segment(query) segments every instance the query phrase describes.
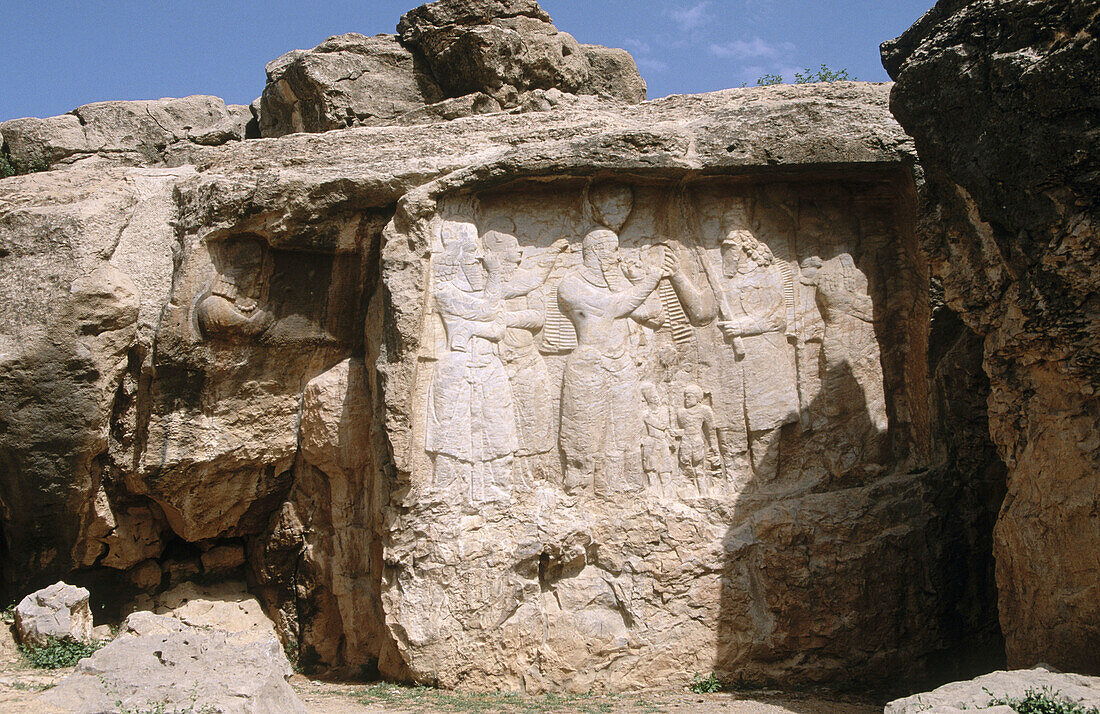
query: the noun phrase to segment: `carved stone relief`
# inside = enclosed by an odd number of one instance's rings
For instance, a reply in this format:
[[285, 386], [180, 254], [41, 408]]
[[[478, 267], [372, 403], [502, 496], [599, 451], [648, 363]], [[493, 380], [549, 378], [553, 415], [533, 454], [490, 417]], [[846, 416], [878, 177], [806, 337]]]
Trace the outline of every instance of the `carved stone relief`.
[[644, 203], [626, 184], [579, 185], [573, 194], [459, 196], [443, 201], [436, 220], [427, 315], [420, 357], [425, 369], [413, 414], [423, 415], [421, 448], [431, 462], [432, 496], [459, 495], [468, 503], [511, 500], [516, 490], [551, 484], [570, 497], [615, 498], [615, 494], [638, 493], [663, 498], [705, 498], [769, 488], [802, 478], [812, 452], [825, 453], [824, 441], [847, 442], [829, 458], [816, 460], [835, 475], [854, 469], [865, 455], [870, 461], [889, 424], [869, 281], [845, 245], [853, 235], [831, 235], [823, 215], [810, 215], [796, 232], [800, 196], [789, 191], [644, 190]]
[[[786, 568], [761, 576], [755, 557], [780, 558], [785, 537], [806, 538], [839, 519], [846, 523], [875, 496], [833, 496], [878, 488], [888, 441], [899, 464], [916, 448], [904, 428], [894, 436], [894, 417], [903, 401], [921, 402], [895, 361], [910, 330], [906, 308], [927, 297], [917, 289], [887, 299], [881, 287], [912, 260], [904, 243], [888, 231], [869, 244], [866, 226], [895, 226], [894, 203], [854, 198], [863, 188], [819, 184], [764, 184], [718, 180], [691, 185], [591, 183], [575, 180], [516, 184], [478, 193], [442, 195], [413, 228], [430, 248], [421, 276], [420, 338], [408, 394], [409, 438], [398, 447], [399, 470], [409, 486], [388, 512], [393, 524], [382, 591], [390, 630], [416, 669], [448, 686], [514, 686], [530, 691], [560, 686], [583, 691], [605, 680], [624, 687], [668, 666], [704, 671], [741, 662], [753, 647], [784, 648], [750, 624], [801, 615], [771, 596], [791, 589]], [[475, 645], [509, 652], [507, 662], [468, 667], [465, 654]]]
[[270, 268], [267, 264], [265, 247], [258, 240], [246, 237], [232, 239], [211, 247], [211, 253], [216, 271], [216, 276], [207, 293], [200, 298], [194, 311], [201, 334], [207, 339], [229, 339], [255, 336], [268, 328], [272, 321], [271, 314], [265, 309]]

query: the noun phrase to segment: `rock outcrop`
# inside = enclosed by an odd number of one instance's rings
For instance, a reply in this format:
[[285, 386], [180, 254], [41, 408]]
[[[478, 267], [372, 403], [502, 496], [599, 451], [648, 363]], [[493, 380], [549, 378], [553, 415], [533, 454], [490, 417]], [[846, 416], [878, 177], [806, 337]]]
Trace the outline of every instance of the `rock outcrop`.
[[398, 117], [443, 99], [443, 94], [421, 62], [392, 35], [365, 36], [350, 33], [330, 38], [311, 50], [294, 50], [267, 64], [267, 83], [260, 101], [260, 133], [267, 138], [298, 132], [321, 132], [351, 126], [392, 124]]
[[883, 45], [883, 64], [896, 80], [890, 108], [914, 139], [925, 173], [921, 234], [935, 274], [943, 281], [947, 302], [984, 341], [984, 368], [990, 379], [989, 428], [1008, 470], [1007, 493], [996, 528], [995, 549], [1000, 616], [1010, 667], [1045, 662], [1073, 671], [1100, 673], [1100, 586], [1095, 555], [1100, 549], [1100, 443], [1097, 437], [1100, 379], [1100, 280], [1097, 229], [1098, 218], [1100, 135], [1097, 126], [1098, 17], [1094, 3], [1013, 0], [1006, 2], [941, 1], [904, 35]]
[[[680, 683], [707, 671], [733, 682], [910, 684], [997, 637], [988, 590], [988, 524], [999, 471], [967, 482], [968, 470], [988, 465], [988, 442], [960, 445], [961, 435], [985, 432], [981, 415], [938, 398], [955, 390], [981, 393], [973, 336], [952, 332], [929, 354], [929, 271], [915, 232], [917, 190], [912, 142], [888, 114], [886, 85], [859, 83], [741, 89], [629, 105], [596, 96], [630, 84], [632, 63], [615, 51], [581, 46], [557, 31], [533, 1], [426, 5], [401, 21], [406, 52], [391, 38], [340, 37], [317, 56], [293, 53], [274, 69], [291, 86], [267, 131], [293, 135], [201, 146], [135, 167], [84, 161], [0, 180], [0, 300], [14, 308], [0, 312], [0, 567], [8, 594], [69, 573], [114, 584], [110, 598], [176, 614], [172, 619], [129, 619], [134, 635], [82, 668], [75, 691], [103, 697], [96, 671], [129, 697], [133, 682], [105, 665], [132, 655], [156, 682], [168, 665], [147, 660], [146, 636], [186, 659], [197, 641], [231, 659], [236, 636], [194, 641], [188, 625], [254, 616], [256, 604], [239, 593], [201, 594], [188, 580], [246, 580], [305, 670], [387, 677], [466, 689], [619, 690]], [[377, 83], [347, 79], [364, 67], [382, 78], [433, 68], [436, 61], [465, 66], [477, 82], [415, 97], [428, 85], [397, 77], [391, 109], [360, 111]], [[376, 49], [394, 62], [371, 65]]]
[[19, 118], [0, 123], [3, 150], [18, 173], [26, 173], [79, 163], [92, 165], [159, 166], [189, 163], [189, 148], [193, 146], [214, 146], [243, 139], [250, 135], [250, 125], [254, 120], [249, 107], [241, 105], [227, 105], [218, 97], [196, 95], [178, 99], [173, 98], [144, 101], [108, 101], [84, 105], [67, 114], [48, 118]]
[[299, 132], [321, 132], [346, 127], [429, 123], [515, 108], [544, 111], [556, 102], [546, 102], [541, 93], [550, 90], [571, 95], [590, 95], [619, 102], [638, 103], [646, 99], [646, 86], [631, 56], [624, 50], [596, 45], [583, 45], [551, 24], [551, 17], [533, 0], [441, 0], [414, 9], [401, 18], [396, 35], [365, 36], [353, 33], [331, 37], [313, 49], [292, 51], [267, 64], [267, 82], [258, 107], [260, 135], [268, 138]]
[[292, 670], [274, 634], [258, 638], [249, 633], [231, 633], [221, 630], [188, 626], [174, 618], [142, 612], [131, 615], [123, 624], [122, 631], [114, 641], [78, 663], [76, 671], [42, 696], [44, 702], [75, 714], [96, 714], [100, 712], [146, 710], [156, 707], [169, 707], [173, 710], [216, 711], [232, 714], [304, 714], [305, 708], [287, 682]]
[[27, 595], [15, 608], [15, 626], [20, 643], [28, 647], [39, 647], [47, 645], [52, 640], [66, 639], [83, 642], [89, 641], [92, 637], [92, 615], [89, 605], [90, 592], [86, 589], [59, 582], [46, 588]]
[[447, 96], [459, 96], [480, 92], [493, 96], [504, 106], [516, 106], [519, 95], [529, 90], [554, 88], [573, 94], [598, 94], [630, 103], [644, 102], [646, 88], [629, 53], [596, 46], [582, 46], [570, 35], [554, 27], [548, 14], [533, 0], [438, 0], [411, 11], [402, 17], [397, 29], [402, 42], [423, 56]]
[[[1031, 669], [993, 672], [968, 681], [950, 683], [929, 692], [917, 694], [887, 703], [884, 714], [916, 714], [920, 712], [939, 712], [943, 714], [952, 714], [957, 711], [980, 711], [992, 714], [996, 705], [990, 705], [993, 700], [1023, 699], [1029, 691], [1044, 692], [1058, 700], [1087, 709], [1100, 706], [1100, 678], [1061, 673], [1044, 665]], [[1017, 711], [1009, 706], [1007, 712]]]

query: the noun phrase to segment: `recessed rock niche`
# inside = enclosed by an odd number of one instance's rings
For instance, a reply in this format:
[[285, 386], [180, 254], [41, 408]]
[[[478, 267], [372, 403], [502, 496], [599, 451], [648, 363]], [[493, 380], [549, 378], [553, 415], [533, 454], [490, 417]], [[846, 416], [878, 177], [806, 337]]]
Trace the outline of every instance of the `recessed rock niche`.
[[414, 675], [449, 687], [543, 689], [633, 688], [713, 670], [731, 678], [817, 680], [881, 675], [902, 666], [908, 652], [927, 648], [918, 631], [922, 573], [919, 471], [927, 457], [926, 337], [928, 320], [927, 273], [912, 235], [911, 191], [890, 177], [840, 175], [822, 179], [712, 178], [662, 182], [628, 178], [530, 180], [439, 196], [432, 213], [388, 234], [384, 273], [394, 304], [410, 316], [402, 368], [386, 384], [399, 487], [388, 505], [382, 595], [387, 624]]

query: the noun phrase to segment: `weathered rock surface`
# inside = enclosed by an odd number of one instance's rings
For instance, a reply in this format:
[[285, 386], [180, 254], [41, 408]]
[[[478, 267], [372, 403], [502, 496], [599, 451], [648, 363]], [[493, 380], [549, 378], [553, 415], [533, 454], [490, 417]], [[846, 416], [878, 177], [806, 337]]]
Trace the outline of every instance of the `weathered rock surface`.
[[[167, 152], [160, 160], [186, 167], [105, 167], [82, 160], [56, 171], [0, 180], [0, 298], [17, 309], [0, 312], [0, 485], [5, 589], [18, 592], [55, 572], [114, 579], [172, 618], [133, 614], [123, 643], [99, 660], [103, 668], [132, 654], [155, 682], [167, 668], [142, 652], [187, 656], [198, 642], [231, 659], [240, 635], [194, 634], [186, 623], [250, 622], [259, 607], [241, 592], [201, 593], [187, 579], [246, 577], [302, 667], [476, 689], [619, 690], [685, 682], [696, 672], [755, 682], [910, 682], [996, 638], [988, 589], [989, 508], [1000, 472], [967, 473], [989, 463], [986, 441], [967, 448], [945, 437], [985, 430], [978, 410], [944, 407], [937, 395], [984, 386], [974, 372], [976, 340], [962, 331], [928, 360], [928, 270], [916, 237], [913, 145], [887, 113], [887, 86], [849, 83], [733, 90], [624, 106], [595, 95], [644, 97], [624, 53], [578, 45], [531, 1], [438, 2], [407, 14], [400, 28], [411, 56], [392, 39], [345, 35], [274, 63], [270, 132], [325, 130]], [[452, 82], [434, 103], [414, 77], [420, 61]], [[104, 697], [89, 659], [64, 696]], [[135, 683], [121, 673], [113, 686], [141, 705]]]
[[548, 14], [533, 0], [439, 0], [414, 9], [402, 17], [397, 29], [402, 42], [424, 57], [434, 76], [447, 96], [460, 96], [481, 91], [493, 96], [505, 106], [516, 106], [519, 94], [534, 89], [555, 89], [576, 94], [596, 94], [630, 103], [645, 101], [645, 86], [629, 53], [596, 46], [582, 46], [570, 35], [554, 27]]
[[188, 626], [174, 618], [143, 612], [129, 616], [115, 641], [78, 663], [76, 671], [42, 696], [43, 702], [78, 714], [139, 710], [160, 706], [176, 709], [191, 707], [196, 711], [210, 710], [236, 714], [304, 714], [305, 708], [286, 681], [293, 671], [273, 633], [259, 639], [250, 635]]
[[15, 609], [15, 625], [20, 643], [30, 647], [44, 646], [52, 639], [69, 639], [84, 642], [91, 639], [93, 618], [89, 604], [90, 593], [87, 589], [59, 582], [28, 595], [19, 602]]
[[624, 50], [594, 45], [580, 45], [571, 35], [559, 31], [534, 0], [475, 2], [444, 0], [422, 6], [401, 17], [397, 35], [366, 36], [350, 33], [332, 37], [311, 50], [293, 50], [267, 65], [267, 81], [259, 106], [259, 130], [263, 137], [277, 137], [296, 132], [321, 132], [345, 127], [431, 123], [518, 107], [530, 99], [532, 90], [550, 90], [633, 103], [645, 101], [646, 87], [631, 56]]
[[154, 166], [187, 164], [189, 148], [196, 145], [213, 146], [244, 139], [253, 118], [249, 107], [240, 105], [227, 105], [218, 97], [196, 95], [177, 99], [99, 102], [82, 106], [67, 114], [46, 118], [19, 118], [0, 123], [3, 147], [18, 172], [23, 173], [79, 163], [99, 165]]
[[267, 83], [260, 101], [260, 132], [263, 137], [275, 137], [296, 132], [320, 132], [351, 126], [392, 124], [397, 117], [443, 99], [442, 93], [423, 64], [392, 35], [364, 36], [354, 32], [330, 38], [311, 50], [293, 50], [267, 65]]
[[224, 581], [213, 585], [198, 585], [192, 582], [185, 582], [148, 599], [139, 598], [138, 606], [149, 606], [153, 613], [173, 618], [190, 627], [219, 630], [237, 635], [239, 640], [261, 640], [278, 639], [273, 622], [264, 613], [260, 602], [248, 592], [243, 582]]
[[[546, 91], [539, 115], [497, 113], [417, 126], [365, 127], [197, 148], [193, 165], [176, 169], [67, 170], [0, 180], [1, 291], [22, 308], [4, 316], [3, 465], [5, 580], [12, 589], [50, 569], [128, 569], [128, 581], [152, 591], [228, 562], [241, 541], [257, 594], [305, 667], [350, 672], [375, 667], [388, 676], [469, 688], [626, 689], [714, 670], [731, 679], [813, 682], [915, 676], [962, 647], [990, 615], [980, 587], [952, 591], [960, 553], [936, 545], [955, 523], [981, 521], [972, 496], [943, 500], [928, 411], [926, 273], [912, 233], [911, 145], [886, 111], [887, 86], [845, 83], [736, 90], [623, 106]], [[568, 351], [536, 352], [547, 373], [513, 378], [530, 416], [513, 427], [531, 441], [500, 485], [508, 500], [470, 501], [475, 481], [461, 475], [447, 487], [424, 449], [425, 393], [440, 357], [441, 324], [426, 333], [440, 219], [467, 209], [483, 235], [507, 217], [528, 261], [537, 266], [570, 245], [520, 310], [538, 325], [547, 304], [544, 288], [580, 268], [584, 239], [593, 221], [618, 230], [632, 279], [661, 263], [652, 236], [666, 236], [689, 282], [706, 290], [705, 263], [721, 272], [725, 209], [739, 203], [754, 243], [768, 246], [776, 262], [759, 275], [767, 301], [780, 298], [796, 339], [775, 343], [792, 370], [781, 379], [740, 383], [794, 400], [794, 420], [738, 437], [725, 407], [732, 399], [712, 375], [746, 368], [725, 359], [716, 318], [692, 311], [688, 347], [673, 341], [659, 302], [629, 342], [669, 419], [666, 443], [702, 444], [699, 462], [687, 446], [630, 467], [599, 491], [564, 481], [557, 414]], [[687, 426], [703, 411], [680, 412], [693, 379], [729, 434], [720, 448]], [[631, 215], [615, 226], [616, 185], [631, 187]], [[542, 327], [528, 329], [527, 347], [542, 344]]]
[[1100, 585], [1095, 554], [1100, 551], [1100, 449], [1097, 426], [1100, 412], [1100, 329], [1097, 215], [1100, 137], [1097, 127], [1098, 16], [1092, 3], [1015, 1], [941, 2], [900, 38], [883, 45], [883, 63], [896, 81], [890, 108], [914, 139], [927, 178], [921, 231], [935, 274], [942, 279], [948, 303], [984, 341], [984, 368], [990, 378], [989, 427], [1008, 470], [1008, 490], [996, 529], [995, 548], [1000, 615], [1010, 666], [1027, 666], [1044, 661], [1067, 670], [1100, 673]]
[[[1022, 699], [1029, 690], [1040, 691], [1047, 689], [1059, 699], [1086, 707], [1100, 707], [1100, 678], [1058, 672], [1042, 665], [1032, 669], [993, 672], [968, 681], [950, 683], [931, 691], [892, 701], [885, 706], [885, 714], [915, 714], [919, 712], [939, 712], [948, 713], [977, 710], [991, 714], [999, 709], [990, 705], [991, 700], [1005, 698]], [[1015, 711], [1009, 707], [1008, 712]]]

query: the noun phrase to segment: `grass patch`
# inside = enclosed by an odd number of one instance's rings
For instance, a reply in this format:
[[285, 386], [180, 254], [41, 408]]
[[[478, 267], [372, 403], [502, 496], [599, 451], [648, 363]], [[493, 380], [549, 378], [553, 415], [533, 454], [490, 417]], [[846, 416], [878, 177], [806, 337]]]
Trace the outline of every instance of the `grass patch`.
[[510, 693], [462, 693], [441, 690], [421, 685], [405, 686], [381, 682], [351, 694], [363, 705], [387, 705], [414, 711], [471, 714], [502, 712], [509, 714], [555, 714], [561, 712], [581, 712], [585, 714], [600, 714], [618, 711], [617, 697], [588, 694], [572, 695], [552, 694], [533, 696]]
[[989, 706], [1002, 705], [1007, 705], [1020, 714], [1100, 714], [1100, 710], [1096, 707], [1087, 707], [1081, 704], [1071, 702], [1059, 697], [1060, 692], [1053, 690], [1048, 686], [1038, 690], [1034, 689], [1025, 689], [1025, 695], [1021, 698], [1002, 696], [998, 697], [987, 689], [982, 688], [992, 699]]
[[102, 641], [96, 641], [85, 643], [69, 639], [61, 639], [51, 638], [46, 645], [38, 647], [20, 646], [20, 651], [25, 662], [32, 667], [42, 669], [56, 669], [74, 666], [79, 660], [89, 656], [108, 642]]
[[174, 706], [169, 710], [167, 702], [160, 702], [148, 705], [144, 708], [129, 708], [123, 707], [121, 701], [116, 701], [116, 706], [122, 714], [217, 714], [218, 709], [211, 705], [205, 705], [200, 708], [196, 709], [194, 703], [183, 709]]
[[13, 689], [18, 691], [37, 692], [45, 691], [53, 687], [55, 685], [44, 683], [14, 681], [9, 686]]

